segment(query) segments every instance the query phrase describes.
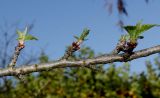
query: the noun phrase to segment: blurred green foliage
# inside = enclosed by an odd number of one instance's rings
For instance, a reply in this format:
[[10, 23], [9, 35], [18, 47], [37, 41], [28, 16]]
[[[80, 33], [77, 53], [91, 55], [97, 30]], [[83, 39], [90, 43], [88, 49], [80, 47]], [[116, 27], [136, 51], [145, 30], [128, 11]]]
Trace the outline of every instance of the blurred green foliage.
[[[151, 64], [151, 62], [147, 61], [146, 64], [147, 71], [138, 74], [138, 73], [131, 74], [130, 71], [130, 67], [129, 63], [125, 63], [121, 66], [117, 66], [114, 64], [106, 65], [109, 66], [104, 68], [103, 65], [98, 65], [94, 66], [98, 69], [99, 69], [103, 70], [99, 72], [83, 67], [79, 68], [74, 68], [56, 69], [48, 71], [40, 72], [35, 74], [31, 74], [26, 77], [27, 83], [22, 83], [24, 82], [18, 81], [16, 83], [16, 79], [8, 79], [7, 78], [6, 83], [1, 83], [0, 86], [0, 98], [160, 98], [160, 59], [158, 56], [155, 60], [155, 64]], [[83, 47], [80, 51], [75, 54], [72, 60], [78, 59], [82, 59], [94, 57], [94, 51], [87, 47]], [[48, 56], [43, 53], [42, 54], [40, 58], [39, 57], [41, 63], [48, 62]], [[153, 69], [153, 65], [155, 66]]]

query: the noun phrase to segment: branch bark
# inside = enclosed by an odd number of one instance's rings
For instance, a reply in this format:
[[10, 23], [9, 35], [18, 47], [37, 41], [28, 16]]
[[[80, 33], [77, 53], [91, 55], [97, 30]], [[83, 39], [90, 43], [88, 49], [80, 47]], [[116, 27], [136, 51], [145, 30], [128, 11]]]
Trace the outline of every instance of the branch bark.
[[149, 48], [137, 51], [135, 51], [127, 60], [122, 57], [126, 54], [122, 53], [124, 54], [104, 54], [103, 56], [99, 56], [94, 58], [83, 60], [76, 61], [62, 60], [58, 60], [53, 62], [40, 64], [24, 65], [24, 66], [11, 69], [12, 68], [1, 69], [0, 72], [0, 77], [5, 76], [12, 76], [23, 75], [28, 74], [33, 72], [48, 71], [52, 69], [58, 68], [73, 67], [77, 67], [93, 65], [100, 64], [106, 64], [116, 62], [124, 62], [129, 61], [143, 57], [145, 57], [156, 53], [160, 53], [160, 45], [156, 46]]
[[16, 63], [21, 50], [25, 47], [23, 46], [21, 46], [18, 44], [15, 49], [15, 51], [11, 60], [10, 65], [9, 63], [8, 67], [13, 68], [14, 67]]

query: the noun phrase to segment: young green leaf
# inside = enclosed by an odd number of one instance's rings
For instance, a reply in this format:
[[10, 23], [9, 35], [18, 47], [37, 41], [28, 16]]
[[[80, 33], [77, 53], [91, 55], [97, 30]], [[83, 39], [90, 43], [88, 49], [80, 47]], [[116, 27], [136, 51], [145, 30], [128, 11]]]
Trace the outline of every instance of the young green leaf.
[[26, 41], [27, 40], [39, 40], [37, 38], [31, 35], [28, 34], [26, 35], [24, 40]]
[[17, 40], [23, 40], [25, 36], [24, 33], [20, 32], [22, 31], [17, 30], [16, 32], [18, 36]]
[[160, 26], [156, 24], [143, 24], [145, 25], [140, 25], [140, 27], [137, 27], [137, 33], [136, 31], [137, 35], [139, 35], [148, 30], [156, 26]]
[[132, 36], [136, 29], [136, 26], [124, 26], [123, 28], [127, 31], [130, 36]]
[[80, 37], [74, 36], [74, 38], [77, 38], [75, 39], [80, 40], [84, 41], [88, 39], [85, 39], [89, 33], [90, 30], [86, 28], [87, 29], [84, 29]]
[[121, 35], [120, 41], [127, 41], [129, 39], [129, 35]]
[[138, 39], [143, 39], [145, 37], [143, 36], [138, 36]]
[[89, 33], [90, 30], [86, 28], [85, 28], [82, 33], [80, 37], [80, 40], [85, 40], [85, 39]]
[[132, 40], [136, 41], [142, 33], [156, 26], [160, 26], [160, 25], [154, 24], [143, 24], [142, 26], [141, 22], [139, 22], [134, 26], [125, 26], [123, 27], [128, 33], [130, 37], [130, 40]]
[[17, 40], [21, 41], [32, 40], [39, 40], [37, 38], [31, 35], [27, 34], [28, 31], [27, 26], [23, 32], [22, 32], [18, 30], [15, 32], [19, 35], [18, 36]]

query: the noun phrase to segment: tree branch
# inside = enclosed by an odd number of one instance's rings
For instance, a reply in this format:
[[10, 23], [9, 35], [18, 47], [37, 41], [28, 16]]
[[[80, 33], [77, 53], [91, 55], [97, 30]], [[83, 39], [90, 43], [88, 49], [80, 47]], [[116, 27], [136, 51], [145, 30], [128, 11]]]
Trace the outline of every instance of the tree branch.
[[13, 68], [14, 67], [16, 63], [21, 50], [25, 47], [24, 46], [20, 46], [20, 44], [18, 44], [15, 49], [15, 51], [11, 60], [10, 65], [9, 63], [8, 67]]
[[135, 51], [127, 60], [125, 59], [124, 61], [123, 55], [124, 57], [125, 53], [119, 54], [104, 54], [103, 56], [99, 56], [94, 58], [83, 60], [76, 61], [62, 60], [58, 60], [53, 62], [40, 64], [33, 64], [29, 66], [28, 64], [28, 66], [26, 65], [22, 67], [12, 68], [14, 69], [9, 68], [3, 69], [0, 70], [0, 77], [5, 76], [14, 76], [28, 74], [34, 72], [46, 71], [57, 68], [73, 67], [77, 67], [86, 66], [100, 64], [106, 64], [108, 63], [130, 61], [134, 59], [138, 59], [139, 58], [148, 56], [156, 53], [160, 53], [160, 45], [156, 46], [149, 48], [137, 51]]

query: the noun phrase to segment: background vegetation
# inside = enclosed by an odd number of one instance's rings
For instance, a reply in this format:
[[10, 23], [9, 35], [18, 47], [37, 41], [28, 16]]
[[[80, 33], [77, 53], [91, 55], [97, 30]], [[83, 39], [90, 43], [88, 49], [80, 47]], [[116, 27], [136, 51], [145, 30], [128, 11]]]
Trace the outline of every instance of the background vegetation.
[[[78, 98], [76, 97], [85, 98], [160, 98], [160, 64], [160, 60], [158, 56], [155, 60], [154, 64], [150, 64], [152, 63], [150, 61], [146, 61], [146, 65], [147, 71], [145, 72], [139, 73], [135, 73], [131, 74], [130, 71], [130, 67], [129, 63], [125, 63], [121, 66], [115, 66], [115, 64], [106, 65], [109, 67], [105, 68], [104, 69], [103, 65], [96, 65], [97, 70], [93, 70], [81, 67], [82, 68], [74, 68], [56, 69], [49, 71], [32, 74], [26, 76], [25, 82], [19, 81], [18, 82], [16, 78], [8, 79], [7, 79], [6, 83], [1, 83], [0, 90], [0, 97], [3, 98]], [[76, 53], [74, 57], [69, 59], [90, 58], [94, 56], [94, 51], [87, 47], [83, 47], [80, 51]], [[48, 58], [43, 52], [39, 59], [40, 61], [41, 62], [48, 62]], [[156, 65], [155, 69], [151, 66]]]
[[[153, 62], [146, 61], [145, 65], [147, 70], [145, 72], [137, 73], [130, 73], [130, 66], [129, 62], [124, 63], [120, 66], [116, 66], [115, 64], [109, 64], [105, 66], [100, 64], [90, 68], [83, 67], [77, 68], [67, 68], [55, 69], [48, 71], [34, 73], [26, 75], [24, 79], [20, 81], [17, 77], [2, 77], [0, 80], [0, 98], [78, 98], [76, 97], [83, 98], [160, 98], [160, 56], [157, 56]], [[10, 50], [10, 46], [14, 43], [13, 39], [15, 39], [15, 35], [9, 35], [8, 30], [4, 31], [3, 30], [3, 34], [0, 53], [0, 62], [1, 68], [5, 68], [8, 64], [11, 58], [11, 53], [14, 52]], [[68, 59], [74, 60], [90, 58], [95, 57], [95, 51], [87, 47], [83, 47], [71, 57]], [[45, 63], [49, 62], [49, 58], [43, 51], [39, 57], [32, 56], [28, 56], [29, 59], [23, 59], [23, 56], [24, 55], [20, 55], [20, 61], [22, 58], [23, 60], [22, 63], [27, 65], [33, 62]], [[117, 10], [120, 15], [128, 15], [127, 9], [124, 0], [117, 0]], [[121, 18], [118, 22], [123, 27], [123, 21]], [[113, 10], [110, 7], [113, 4], [109, 4], [109, 11]], [[10, 27], [16, 26], [16, 23]], [[149, 0], [144, 0], [147, 2]], [[108, 1], [110, 0], [105, 0]]]

